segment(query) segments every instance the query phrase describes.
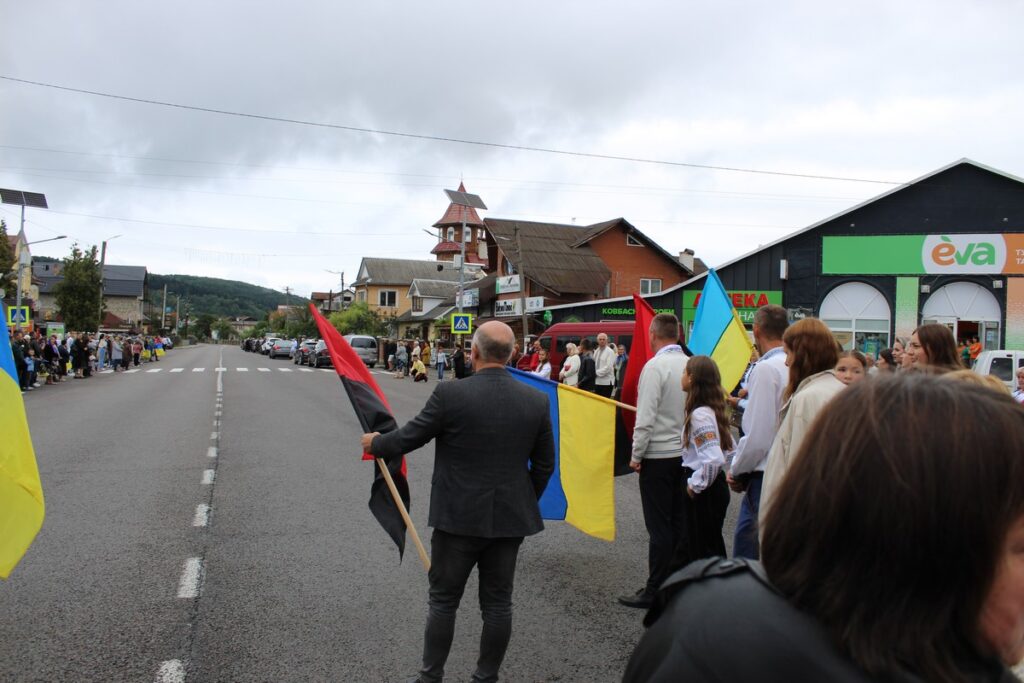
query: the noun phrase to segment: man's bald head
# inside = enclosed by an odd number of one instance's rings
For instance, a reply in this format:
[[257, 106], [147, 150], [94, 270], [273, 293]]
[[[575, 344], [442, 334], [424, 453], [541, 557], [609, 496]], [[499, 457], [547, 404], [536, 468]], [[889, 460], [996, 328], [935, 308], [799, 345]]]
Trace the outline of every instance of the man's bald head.
[[505, 364], [511, 357], [515, 343], [514, 333], [508, 325], [499, 321], [490, 321], [478, 327], [473, 337], [472, 346], [477, 358], [484, 363], [490, 363]]

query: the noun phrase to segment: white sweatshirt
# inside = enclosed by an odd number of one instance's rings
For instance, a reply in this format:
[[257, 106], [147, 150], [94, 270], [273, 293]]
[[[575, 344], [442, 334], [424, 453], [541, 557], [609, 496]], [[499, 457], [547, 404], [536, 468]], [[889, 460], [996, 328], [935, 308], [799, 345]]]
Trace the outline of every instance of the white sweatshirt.
[[683, 448], [681, 436], [684, 424], [686, 394], [681, 387], [681, 381], [688, 359], [678, 344], [662, 347], [644, 366], [638, 384], [637, 414], [633, 437], [632, 460], [637, 463], [645, 459], [661, 459], [681, 456]]

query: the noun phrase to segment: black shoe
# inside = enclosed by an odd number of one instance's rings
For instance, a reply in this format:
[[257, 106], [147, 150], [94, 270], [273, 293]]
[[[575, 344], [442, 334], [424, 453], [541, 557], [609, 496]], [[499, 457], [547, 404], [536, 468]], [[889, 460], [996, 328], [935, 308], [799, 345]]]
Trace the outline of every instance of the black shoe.
[[618, 597], [618, 602], [623, 605], [629, 607], [643, 609], [649, 609], [653, 603], [653, 595], [646, 592], [646, 589], [641, 589], [633, 594], [629, 594]]

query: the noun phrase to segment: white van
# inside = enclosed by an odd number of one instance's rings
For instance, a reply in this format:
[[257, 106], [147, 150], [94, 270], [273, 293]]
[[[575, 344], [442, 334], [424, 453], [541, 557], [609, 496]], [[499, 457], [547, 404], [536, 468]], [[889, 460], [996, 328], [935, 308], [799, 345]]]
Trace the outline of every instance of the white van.
[[1011, 390], [1016, 388], [1015, 374], [1018, 368], [1024, 367], [1024, 350], [985, 350], [980, 353], [973, 367], [974, 371], [982, 375], [993, 375], [1005, 383]]

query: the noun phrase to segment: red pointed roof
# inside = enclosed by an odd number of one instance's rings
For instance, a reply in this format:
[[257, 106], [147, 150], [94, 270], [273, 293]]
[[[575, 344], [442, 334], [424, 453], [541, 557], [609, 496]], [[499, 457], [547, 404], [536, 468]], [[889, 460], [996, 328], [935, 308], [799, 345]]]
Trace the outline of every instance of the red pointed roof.
[[[474, 208], [462, 206], [451, 203], [442, 218], [433, 225], [433, 227], [446, 227], [453, 226], [457, 227], [461, 226], [464, 220], [467, 226], [481, 227], [485, 227], [484, 221], [482, 221]], [[460, 182], [459, 191], [466, 192], [464, 183]]]
[[458, 243], [451, 241], [444, 241], [439, 243], [431, 250], [430, 254], [453, 253], [461, 253], [461, 247]]

